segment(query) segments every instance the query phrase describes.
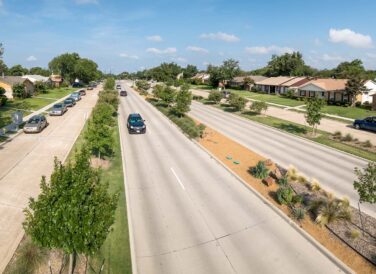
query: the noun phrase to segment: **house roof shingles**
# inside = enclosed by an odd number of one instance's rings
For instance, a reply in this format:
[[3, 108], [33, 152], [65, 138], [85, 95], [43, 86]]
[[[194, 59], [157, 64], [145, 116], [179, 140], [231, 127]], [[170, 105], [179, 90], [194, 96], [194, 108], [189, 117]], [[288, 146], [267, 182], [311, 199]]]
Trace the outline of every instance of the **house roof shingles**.
[[240, 76], [236, 77], [231, 81], [234, 82], [240, 83], [244, 82], [245, 77], [246, 78], [250, 78], [255, 82], [261, 81], [267, 78], [268, 77], [256, 75], [247, 75], [245, 76]]
[[279, 77], [270, 77], [260, 81], [256, 81], [256, 84], [259, 85], [266, 85], [275, 86], [279, 86], [287, 82], [292, 80], [293, 79], [297, 77], [277, 76]]
[[326, 91], [341, 91], [345, 90], [346, 84], [348, 80], [346, 79], [340, 79], [324, 78], [320, 78], [318, 79], [314, 79], [308, 82], [303, 84], [304, 85], [299, 86], [299, 89], [303, 89], [306, 86], [310, 84], [312, 84]]
[[0, 82], [2, 82], [11, 86], [15, 85], [16, 84], [24, 83], [27, 79], [26, 79], [21, 76], [3, 76], [5, 77], [0, 77]]

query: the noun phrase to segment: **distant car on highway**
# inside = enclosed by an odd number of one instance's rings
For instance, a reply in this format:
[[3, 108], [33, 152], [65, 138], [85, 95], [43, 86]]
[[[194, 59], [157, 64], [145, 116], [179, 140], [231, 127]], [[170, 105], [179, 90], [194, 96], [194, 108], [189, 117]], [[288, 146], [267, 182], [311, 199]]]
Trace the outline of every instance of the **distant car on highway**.
[[125, 90], [121, 90], [120, 92], [120, 96], [127, 96], [127, 91]]
[[131, 134], [134, 133], [145, 134], [146, 132], [146, 128], [145, 121], [141, 116], [141, 115], [137, 113], [133, 113], [128, 116], [127, 123], [128, 132]]
[[88, 85], [87, 90], [93, 90], [95, 88], [91, 86], [89, 86]]
[[53, 106], [49, 112], [49, 115], [52, 116], [61, 116], [68, 110], [67, 106], [63, 103], [58, 103]]
[[81, 96], [79, 92], [73, 92], [70, 96], [70, 98], [75, 99], [73, 100], [77, 101], [81, 100]]
[[116, 87], [116, 89], [121, 89], [121, 85], [119, 84], [117, 84]]
[[72, 98], [70, 97], [64, 100], [64, 104], [68, 107], [73, 107], [76, 103], [76, 101]]
[[44, 115], [40, 115], [42, 114], [38, 115], [35, 115], [30, 118], [25, 125], [24, 124], [23, 131], [26, 133], [38, 133], [48, 126], [48, 124], [47, 120]]
[[364, 129], [374, 131], [376, 132], [376, 116], [372, 116], [374, 117], [368, 117], [364, 119], [359, 119], [354, 121], [353, 126], [357, 129]]

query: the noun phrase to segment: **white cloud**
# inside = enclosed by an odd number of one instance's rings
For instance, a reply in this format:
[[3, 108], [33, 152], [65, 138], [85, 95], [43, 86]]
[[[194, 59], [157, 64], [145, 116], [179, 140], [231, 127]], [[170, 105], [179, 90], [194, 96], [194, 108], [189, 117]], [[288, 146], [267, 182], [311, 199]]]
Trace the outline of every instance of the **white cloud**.
[[205, 53], [203, 54], [210, 52], [206, 49], [194, 46], [189, 46], [186, 48], [188, 51], [200, 53]]
[[129, 59], [133, 59], [137, 60], [140, 58], [136, 55], [130, 55], [126, 53], [121, 53], [120, 56], [121, 57]]
[[206, 61], [202, 63], [204, 64], [202, 65], [206, 66], [210, 65], [210, 63]]
[[37, 60], [38, 59], [34, 56], [33, 55], [29, 56], [26, 60], [29, 62], [33, 62]]
[[153, 35], [151, 36], [147, 36], [146, 39], [150, 41], [156, 42], [160, 42], [163, 41], [162, 37], [158, 35]]
[[200, 35], [200, 38], [204, 39], [213, 40], [218, 40], [228, 42], [238, 42], [240, 39], [236, 36], [232, 34], [229, 34], [221, 32], [216, 32], [218, 33], [205, 33]]
[[343, 57], [336, 55], [323, 54], [323, 56], [321, 58], [322, 60], [327, 61], [343, 61], [344, 59]]
[[276, 54], [290, 53], [294, 52], [294, 50], [293, 48], [285, 47], [281, 47], [273, 45], [271, 46], [262, 46], [248, 47], [245, 49], [247, 53], [254, 54], [265, 54], [278, 53]]
[[315, 46], [321, 46], [322, 44], [321, 40], [318, 38], [317, 37], [314, 41]]
[[172, 58], [173, 61], [181, 63], [187, 63], [187, 59], [186, 59], [182, 57], [178, 57], [176, 58]]
[[334, 43], [344, 43], [352, 47], [357, 48], [369, 48], [373, 47], [372, 43], [372, 39], [371, 36], [358, 33], [355, 32], [349, 29], [330, 29], [329, 32], [329, 41], [333, 42]]
[[171, 48], [161, 49], [153, 48], [149, 48], [145, 51], [149, 53], [160, 54], [172, 54], [177, 52], [177, 49], [175, 48], [169, 47]]
[[83, 4], [96, 4], [99, 2], [96, 0], [74, 0], [76, 4], [82, 5]]

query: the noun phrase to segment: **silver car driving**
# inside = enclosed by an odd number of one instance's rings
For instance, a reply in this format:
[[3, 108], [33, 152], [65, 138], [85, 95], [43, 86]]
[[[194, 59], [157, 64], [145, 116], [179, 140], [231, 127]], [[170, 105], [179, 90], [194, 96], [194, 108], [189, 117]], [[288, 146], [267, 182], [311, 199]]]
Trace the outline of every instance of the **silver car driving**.
[[44, 128], [48, 126], [48, 124], [47, 120], [44, 115], [34, 115], [29, 119], [25, 125], [24, 124], [23, 131], [26, 133], [37, 133], [41, 132]]
[[57, 103], [59, 104], [55, 104], [51, 109], [49, 113], [50, 116], [61, 116], [68, 110], [67, 105], [66, 105], [63, 103]]

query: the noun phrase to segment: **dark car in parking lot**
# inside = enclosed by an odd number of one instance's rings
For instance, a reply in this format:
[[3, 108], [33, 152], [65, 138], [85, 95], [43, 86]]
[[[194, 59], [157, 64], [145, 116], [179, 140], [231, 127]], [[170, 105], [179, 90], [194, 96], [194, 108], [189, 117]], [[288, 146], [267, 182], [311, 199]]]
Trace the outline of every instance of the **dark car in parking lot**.
[[137, 113], [133, 113], [128, 116], [127, 123], [128, 132], [131, 134], [133, 133], [144, 134], [146, 133], [146, 128], [145, 121], [141, 116], [141, 115]]
[[79, 89], [81, 90], [76, 91], [80, 93], [80, 96], [82, 96], [86, 95], [86, 93], [85, 89]]
[[47, 120], [44, 115], [40, 115], [42, 114], [38, 115], [35, 115], [30, 118], [25, 125], [24, 124], [23, 131], [26, 133], [38, 133], [48, 126], [48, 124]]
[[376, 116], [371, 117], [373, 116], [363, 119], [358, 119], [354, 121], [353, 126], [357, 129], [364, 129], [376, 132]]
[[76, 101], [72, 98], [68, 98], [64, 100], [64, 104], [68, 107], [73, 107], [76, 103]]
[[120, 96], [127, 96], [127, 91], [125, 90], [121, 90], [120, 92]]
[[77, 101], [81, 100], [81, 96], [80, 92], [73, 92], [70, 96], [70, 98], [75, 99], [73, 100]]
[[63, 103], [59, 103], [54, 105], [53, 106], [49, 112], [49, 115], [52, 116], [61, 116], [68, 110], [66, 105]]

